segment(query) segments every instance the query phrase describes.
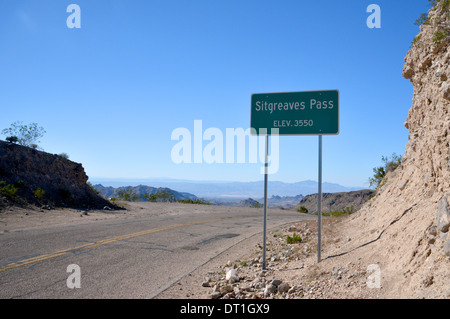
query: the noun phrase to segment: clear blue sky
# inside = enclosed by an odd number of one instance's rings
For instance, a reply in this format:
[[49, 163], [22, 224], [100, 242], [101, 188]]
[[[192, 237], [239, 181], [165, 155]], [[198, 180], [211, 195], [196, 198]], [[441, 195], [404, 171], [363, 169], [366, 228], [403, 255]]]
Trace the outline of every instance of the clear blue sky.
[[[338, 89], [340, 93], [340, 135], [323, 137], [323, 180], [349, 186], [367, 186], [373, 167], [380, 165], [382, 155], [403, 154], [409, 132], [403, 127], [412, 99], [412, 84], [401, 76], [404, 58], [414, 37], [420, 30], [413, 22], [429, 9], [427, 0], [320, 0], [316, 1], [212, 0], [98, 0], [94, 1], [72, 0], [5, 0], [0, 2], [0, 130], [16, 121], [37, 122], [47, 131], [39, 146], [49, 153], [68, 153], [71, 160], [82, 163], [90, 178], [177, 178], [184, 179], [250, 181], [261, 180], [260, 164], [174, 164], [171, 159], [171, 150], [178, 141], [171, 140], [172, 131], [180, 126], [193, 131], [194, 120], [202, 120], [204, 130], [212, 126], [225, 132], [226, 128], [248, 128], [250, 124], [250, 98], [252, 93]], [[317, 136], [289, 136], [280, 138], [280, 168], [270, 179], [291, 182], [309, 179], [317, 180]], [[81, 29], [71, 29], [66, 26], [67, 6], [73, 2], [81, 7]], [[369, 15], [365, 10], [373, 2], [381, 7], [381, 29], [369, 29], [365, 23]]]

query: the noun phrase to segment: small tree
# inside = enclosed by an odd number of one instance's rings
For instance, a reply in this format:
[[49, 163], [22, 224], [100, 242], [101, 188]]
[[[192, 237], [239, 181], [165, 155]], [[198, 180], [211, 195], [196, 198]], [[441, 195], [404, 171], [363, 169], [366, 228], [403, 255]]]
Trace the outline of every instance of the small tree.
[[382, 156], [382, 161], [385, 165], [373, 168], [374, 176], [371, 178], [369, 178], [370, 187], [374, 187], [376, 189], [380, 186], [387, 173], [394, 171], [401, 163], [401, 156], [397, 155], [393, 153], [390, 160], [388, 157]]
[[18, 138], [15, 136], [8, 136], [6, 139], [7, 142], [12, 143], [16, 143], [18, 142]]
[[17, 143], [23, 146], [31, 147], [35, 144], [37, 148], [37, 143], [40, 143], [39, 139], [42, 138], [46, 131], [36, 123], [32, 123], [27, 125], [22, 124], [22, 122], [17, 121], [13, 123], [12, 122], [11, 127], [2, 130], [2, 134], [7, 135], [9, 139], [16, 137], [14, 139]]

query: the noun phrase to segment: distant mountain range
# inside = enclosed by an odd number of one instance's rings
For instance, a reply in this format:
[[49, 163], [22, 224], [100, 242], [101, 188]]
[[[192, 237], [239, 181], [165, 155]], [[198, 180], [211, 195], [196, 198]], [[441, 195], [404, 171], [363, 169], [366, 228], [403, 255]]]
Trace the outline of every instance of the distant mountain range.
[[[187, 194], [208, 200], [219, 200], [223, 202], [229, 201], [233, 202], [251, 198], [259, 200], [264, 197], [264, 181], [248, 182], [201, 181], [161, 179], [141, 179], [137, 180], [127, 179], [91, 179], [90, 183], [105, 185], [111, 187], [116, 187], [146, 185], [152, 189], [169, 188], [181, 194]], [[307, 195], [317, 193], [319, 184], [315, 181], [307, 180], [291, 183], [276, 181], [269, 181], [268, 186], [268, 197], [277, 196], [283, 197], [288, 196], [294, 197], [300, 195], [306, 196]], [[333, 183], [326, 182], [322, 184], [322, 191], [325, 193], [346, 192], [364, 189], [363, 187], [348, 187]]]

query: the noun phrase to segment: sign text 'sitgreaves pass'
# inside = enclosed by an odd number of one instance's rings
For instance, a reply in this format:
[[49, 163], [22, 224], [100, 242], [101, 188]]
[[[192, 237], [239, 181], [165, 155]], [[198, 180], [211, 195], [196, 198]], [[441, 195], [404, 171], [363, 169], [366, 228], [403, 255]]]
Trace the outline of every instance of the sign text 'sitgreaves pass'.
[[279, 93], [259, 93], [251, 95], [251, 126], [253, 134], [260, 135], [270, 134], [272, 128], [279, 128], [278, 135], [335, 135], [339, 134], [339, 90], [326, 90], [324, 91], [285, 92]]

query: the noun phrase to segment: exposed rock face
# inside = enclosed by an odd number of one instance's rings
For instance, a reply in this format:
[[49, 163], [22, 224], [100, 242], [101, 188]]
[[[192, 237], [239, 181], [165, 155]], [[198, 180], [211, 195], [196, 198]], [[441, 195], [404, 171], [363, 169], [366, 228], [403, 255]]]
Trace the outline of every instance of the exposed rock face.
[[253, 206], [257, 205], [255, 206], [262, 207], [262, 205], [264, 205], [255, 200], [251, 198], [247, 198], [249, 199], [242, 200], [239, 202], [237, 206], [240, 207], [248, 207]]
[[[0, 181], [3, 181], [3, 185], [15, 185], [17, 192], [16, 196], [9, 198], [12, 201], [17, 198], [16, 202], [21, 203], [48, 204], [66, 207], [100, 209], [106, 206], [114, 207], [113, 205], [101, 197], [97, 195], [87, 183], [88, 178], [81, 164], [66, 159], [60, 156], [40, 151], [27, 147], [0, 141]], [[41, 198], [37, 198], [34, 192], [40, 187], [44, 192]]]
[[139, 201], [146, 201], [143, 195], [147, 193], [150, 194], [155, 194], [159, 192], [164, 191], [168, 192], [173, 195], [175, 200], [198, 200], [197, 196], [186, 192], [179, 192], [168, 188], [145, 186], [147, 185], [130, 186], [115, 188], [110, 186], [106, 187], [100, 184], [94, 185], [93, 186], [99, 193], [102, 197], [107, 198], [117, 196], [116, 194], [117, 190], [121, 190], [125, 189], [128, 190], [132, 190], [132, 193], [138, 195]]
[[444, 25], [449, 24], [448, 11], [444, 10], [440, 4], [430, 11], [431, 23], [422, 25], [418, 40], [407, 54], [403, 71], [403, 76], [411, 81], [414, 88], [413, 103], [404, 126], [409, 130], [409, 141], [405, 149], [405, 155], [403, 159], [403, 167], [412, 175], [408, 178], [411, 182], [410, 188], [422, 189], [426, 190], [425, 197], [431, 197], [436, 192], [441, 195], [450, 189], [450, 155], [449, 140], [450, 116], [449, 112], [450, 98], [450, 84], [448, 80], [450, 76], [450, 36], [442, 40], [439, 44], [434, 41], [435, 33], [440, 29], [433, 24]]
[[[362, 190], [358, 191], [345, 192], [333, 193], [322, 193], [322, 212], [337, 211], [353, 208], [353, 211], [357, 211], [375, 192], [372, 190]], [[304, 197], [295, 208], [296, 210], [303, 206], [308, 209], [308, 213], [317, 213], [318, 209], [318, 194], [312, 194]]]
[[[371, 245], [367, 262], [380, 263], [384, 282], [394, 292], [393, 297], [400, 296], [405, 297], [402, 291], [412, 291], [411, 297], [448, 297], [450, 290], [448, 283], [450, 276], [450, 260], [446, 254], [449, 239], [448, 230], [436, 232], [436, 221], [444, 219], [444, 198], [450, 199], [450, 102], [449, 95], [450, 61], [450, 36], [447, 36], [436, 42], [436, 31], [443, 30], [442, 26], [449, 25], [450, 21], [448, 8], [444, 8], [441, 0], [429, 11], [430, 23], [421, 26], [421, 31], [406, 56], [403, 72], [403, 76], [411, 81], [414, 91], [412, 103], [404, 126], [409, 130], [409, 140], [406, 146], [401, 166], [387, 176], [387, 182], [374, 198], [368, 201], [349, 221], [352, 229], [360, 229], [359, 238], [372, 238], [381, 231], [386, 230], [379, 239]], [[432, 282], [425, 285], [423, 279], [430, 275], [434, 276]], [[432, 228], [435, 235], [429, 235]]]

